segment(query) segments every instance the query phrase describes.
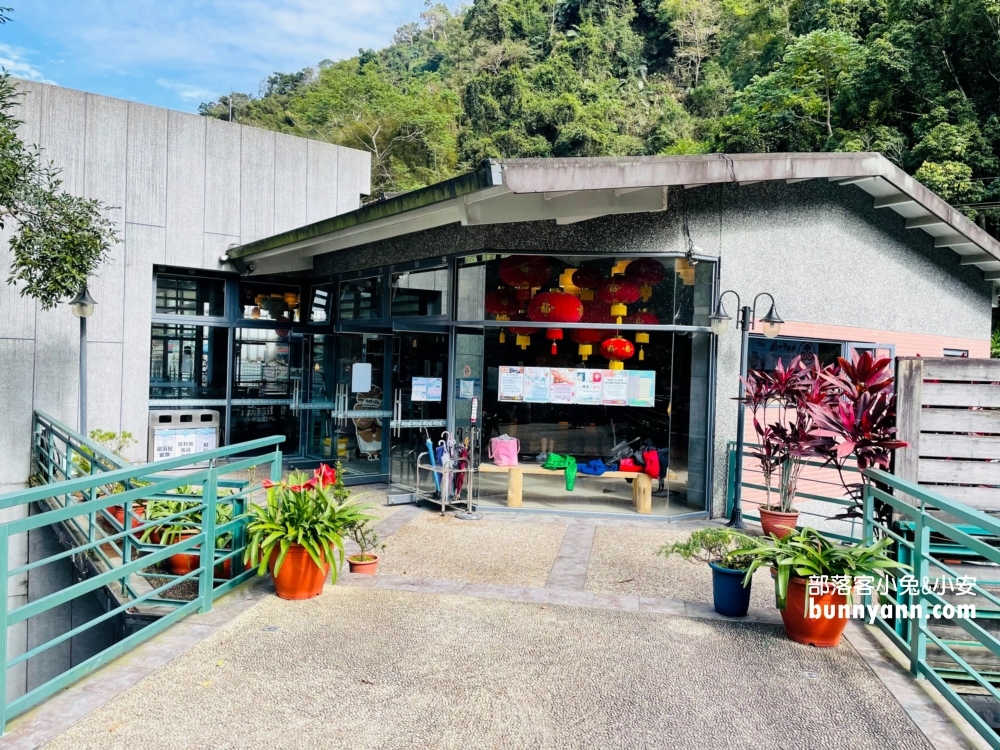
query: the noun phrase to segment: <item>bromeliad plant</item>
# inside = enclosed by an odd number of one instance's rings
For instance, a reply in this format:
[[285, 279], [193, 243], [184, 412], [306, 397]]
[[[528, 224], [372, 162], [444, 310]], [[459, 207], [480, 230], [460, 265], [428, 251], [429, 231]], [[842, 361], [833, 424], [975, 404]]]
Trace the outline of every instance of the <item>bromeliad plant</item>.
[[757, 570], [763, 567], [775, 568], [776, 594], [778, 609], [786, 609], [789, 582], [793, 577], [805, 579], [812, 577], [845, 577], [851, 582], [859, 576], [876, 577], [880, 571], [896, 569], [909, 569], [909, 567], [890, 558], [884, 551], [894, 542], [888, 536], [871, 545], [844, 546], [833, 542], [814, 529], [807, 527], [781, 538], [773, 538], [755, 546], [749, 546], [732, 552], [736, 556], [745, 556], [751, 560], [743, 584], [750, 581]]
[[276, 483], [266, 480], [261, 484], [267, 491], [267, 502], [263, 505], [251, 505], [248, 509], [248, 543], [244, 561], [258, 568], [258, 575], [264, 575], [273, 556], [273, 575], [277, 578], [291, 547], [300, 544], [315, 565], [322, 570], [328, 564], [332, 569], [332, 581], [336, 582], [338, 569], [344, 561], [343, 535], [354, 524], [363, 523], [375, 517], [364, 512], [368, 506], [351, 501], [349, 491], [335, 492], [336, 473], [330, 467], [323, 465], [310, 477], [303, 473], [294, 473], [285, 481]]

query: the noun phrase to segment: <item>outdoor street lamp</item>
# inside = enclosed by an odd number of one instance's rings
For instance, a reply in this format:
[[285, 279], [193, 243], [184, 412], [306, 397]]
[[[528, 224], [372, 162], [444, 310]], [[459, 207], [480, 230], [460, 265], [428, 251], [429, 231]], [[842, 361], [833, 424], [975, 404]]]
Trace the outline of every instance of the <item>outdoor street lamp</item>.
[[744, 381], [747, 375], [748, 340], [749, 331], [753, 329], [756, 318], [756, 306], [759, 299], [765, 296], [770, 300], [771, 306], [766, 315], [759, 319], [762, 333], [768, 338], [778, 337], [783, 321], [777, 312], [773, 296], [765, 292], [758, 294], [754, 299], [752, 306], [741, 306], [739, 294], [732, 290], [727, 290], [719, 296], [714, 312], [709, 317], [712, 332], [718, 336], [725, 333], [732, 319], [723, 306], [722, 300], [725, 295], [732, 294], [736, 297], [739, 314], [738, 326], [741, 331], [740, 381], [738, 391], [739, 404], [737, 429], [736, 464], [734, 474], [734, 492], [732, 513], [727, 526], [739, 529], [744, 529], [741, 504], [745, 414], [743, 403], [745, 392]]
[[87, 358], [86, 354], [87, 344], [87, 318], [91, 316], [95, 310], [96, 302], [90, 294], [85, 284], [80, 292], [69, 303], [72, 314], [80, 319], [80, 336], [79, 385], [80, 389], [79, 402], [79, 433], [87, 437]]

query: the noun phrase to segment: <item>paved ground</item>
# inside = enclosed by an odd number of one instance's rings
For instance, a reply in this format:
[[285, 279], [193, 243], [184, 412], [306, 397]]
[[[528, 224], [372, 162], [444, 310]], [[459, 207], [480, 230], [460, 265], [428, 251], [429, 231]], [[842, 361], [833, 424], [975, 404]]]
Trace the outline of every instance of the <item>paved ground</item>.
[[876, 748], [971, 747], [950, 723], [955, 713], [913, 683], [862, 627], [854, 626], [838, 649], [816, 650], [785, 639], [767, 578], [755, 582], [753, 609], [747, 620], [735, 621], [716, 615], [710, 604], [709, 577], [704, 567], [656, 557], [658, 546], [690, 532], [698, 524], [501, 513], [470, 523], [405, 506], [381, 509], [379, 529], [388, 546], [379, 577], [342, 575], [340, 583], [309, 602], [284, 602], [274, 597], [270, 583], [261, 579], [220, 600], [211, 613], [190, 618], [15, 722], [1, 747], [106, 748], [270, 747], [379, 748]]
[[824, 748], [924, 748], [929, 746], [877, 679], [850, 649], [818, 650], [787, 643], [775, 627], [473, 598], [334, 587], [315, 600], [295, 604], [270, 597], [198, 646], [74, 726], [47, 746], [55, 749], [241, 747], [389, 749], [436, 748]]

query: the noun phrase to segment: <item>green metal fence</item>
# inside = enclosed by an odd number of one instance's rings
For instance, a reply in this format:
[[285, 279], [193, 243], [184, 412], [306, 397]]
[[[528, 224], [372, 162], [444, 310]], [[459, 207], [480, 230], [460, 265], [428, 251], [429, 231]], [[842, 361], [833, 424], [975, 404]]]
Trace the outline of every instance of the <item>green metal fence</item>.
[[[0, 496], [0, 509], [24, 507], [24, 517], [0, 525], [0, 595], [6, 603], [18, 579], [45, 565], [70, 558], [87, 577], [73, 585], [0, 614], [0, 653], [6, 676], [10, 670], [53, 647], [115, 617], [144, 608], [157, 617], [150, 624], [20, 696], [8, 701], [6, 679], [0, 681], [0, 726], [65, 687], [144, 642], [191, 612], [209, 612], [215, 599], [249, 579], [254, 572], [243, 568], [246, 518], [241, 518], [253, 493], [261, 488], [255, 474], [278, 482], [281, 478], [283, 436], [269, 437], [180, 458], [132, 466], [44, 413], [36, 413], [33, 431], [33, 483], [41, 485]], [[70, 629], [18, 655], [8, 655], [9, 631], [13, 627], [102, 588], [112, 603], [102, 615]], [[8, 562], [8, 552], [23, 534], [45, 527], [57, 528], [65, 551], [12, 568]], [[139, 509], [150, 500], [186, 501], [182, 512], [147, 521]], [[184, 551], [197, 560], [197, 566], [182, 576], [151, 568]], [[171, 524], [183, 526], [188, 532], [167, 545], [143, 540], [146, 530]], [[194, 599], [171, 598], [171, 590], [188, 581], [196, 582]], [[227, 475], [248, 473], [251, 479], [227, 479]], [[239, 455], [263, 450], [269, 451], [246, 459]], [[119, 508], [125, 512], [121, 522], [113, 511]]]
[[[898, 558], [910, 565], [916, 585], [904, 585], [892, 578], [878, 592], [864, 596], [866, 606], [876, 602], [880, 605], [875, 623], [909, 657], [911, 674], [930, 681], [994, 748], [1000, 748], [1000, 738], [953, 687], [957, 681], [975, 685], [982, 694], [1000, 702], [1000, 693], [995, 686], [998, 676], [969, 664], [969, 655], [978, 652], [1000, 658], [1000, 641], [989, 628], [1000, 619], [1000, 597], [983, 587], [1000, 585], [1000, 581], [978, 580], [970, 584], [968, 570], [962, 571], [963, 562], [975, 562], [978, 570], [1000, 565], [1000, 549], [990, 544], [1000, 538], [1000, 520], [882, 471], [868, 469], [864, 474], [878, 484], [867, 484], [864, 493], [864, 540], [869, 543], [877, 536], [888, 536], [895, 540]], [[947, 606], [975, 604], [976, 619], [948, 614]], [[887, 525], [875, 515], [878, 500], [892, 508], [894, 521]], [[941, 625], [965, 633], [961, 638], [941, 637]], [[902, 617], [912, 604], [920, 606], [919, 617]], [[967, 587], [975, 596], [955, 596], [954, 591]], [[936, 659], [928, 660], [928, 645], [936, 647]], [[883, 603], [892, 609], [890, 618], [880, 609]], [[932, 618], [935, 607], [940, 607], [941, 618]]]
[[[859, 542], [862, 535], [862, 523], [860, 518], [852, 520], [842, 520], [835, 518], [856, 503], [847, 497], [835, 469], [818, 460], [802, 461], [805, 467], [803, 477], [799, 483], [800, 490], [796, 495], [796, 507], [800, 512], [798, 528], [808, 526], [816, 528], [831, 538], [853, 543]], [[755, 444], [745, 444], [743, 455], [744, 466], [742, 488], [743, 519], [759, 523], [758, 507], [761, 496], [766, 490], [762, 472], [756, 460], [747, 451], [760, 447]], [[727, 518], [731, 513], [734, 501], [737, 448], [735, 441], [728, 442], [726, 510]], [[858, 475], [857, 469], [848, 467], [845, 474]]]

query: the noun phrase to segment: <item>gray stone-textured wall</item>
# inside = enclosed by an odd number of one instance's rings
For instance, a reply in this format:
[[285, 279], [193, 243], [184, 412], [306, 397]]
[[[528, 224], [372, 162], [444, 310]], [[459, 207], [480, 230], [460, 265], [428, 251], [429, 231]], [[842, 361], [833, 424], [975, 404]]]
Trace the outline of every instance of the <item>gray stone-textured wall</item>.
[[[903, 218], [888, 209], [874, 210], [872, 197], [856, 188], [815, 180], [791, 185], [777, 182], [739, 186], [733, 184], [669, 191], [669, 209], [663, 213], [618, 215], [562, 226], [549, 221], [464, 227], [456, 224], [316, 257], [314, 267], [316, 274], [336, 273], [462, 252], [622, 253], [684, 252], [683, 217], [685, 201], [690, 233], [700, 253], [720, 257], [721, 289], [734, 289], [746, 302], [763, 290], [775, 295], [779, 312], [787, 320], [988, 340], [991, 326], [991, 286], [974, 267], [962, 267], [954, 251], [934, 248], [932, 238], [920, 230], [905, 230]], [[733, 329], [717, 342], [714, 507], [721, 511], [725, 486], [725, 443], [735, 436], [739, 338]]]
[[[153, 265], [220, 270], [218, 259], [230, 246], [357, 208], [369, 188], [370, 155], [364, 152], [183, 113], [33, 82], [21, 82], [22, 140], [42, 147], [45, 158], [61, 169], [64, 188], [75, 194], [102, 200], [118, 228], [119, 241], [89, 286], [99, 306], [88, 324], [88, 427], [131, 431], [139, 441], [129, 458], [145, 460]], [[45, 312], [30, 298], [19, 296], [19, 287], [0, 282], [0, 402], [4, 407], [0, 438], [0, 494], [21, 488], [29, 477], [31, 414], [38, 408], [75, 429], [78, 425], [79, 322], [64, 304]], [[0, 234], [0, 278], [4, 283], [10, 273], [9, 232]], [[22, 535], [12, 540], [11, 563], [20, 566], [27, 558], [26, 541]], [[28, 581], [22, 579], [8, 606], [26, 602]], [[11, 654], [19, 653], [25, 642], [24, 629], [12, 634]], [[0, 521], [23, 515], [23, 507], [0, 513]]]

